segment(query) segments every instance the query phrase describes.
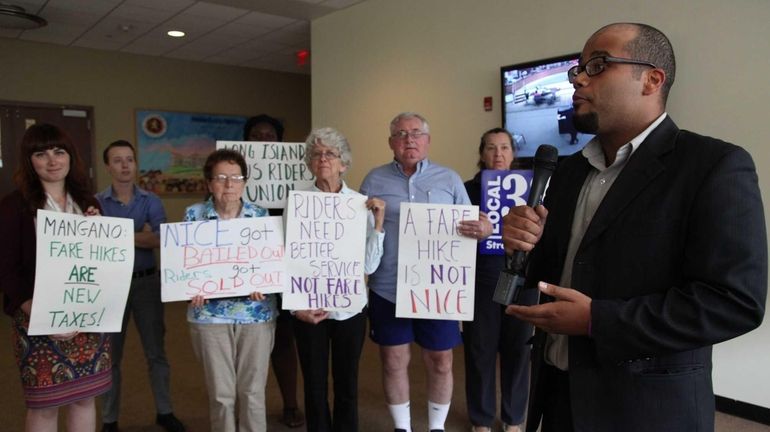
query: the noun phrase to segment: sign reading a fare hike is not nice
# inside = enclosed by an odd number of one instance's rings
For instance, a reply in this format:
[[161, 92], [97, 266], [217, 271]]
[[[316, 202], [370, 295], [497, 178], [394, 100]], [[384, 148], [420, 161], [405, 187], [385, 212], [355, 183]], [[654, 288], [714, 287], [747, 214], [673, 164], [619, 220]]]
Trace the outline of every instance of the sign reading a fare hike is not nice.
[[463, 236], [456, 231], [461, 220], [478, 220], [478, 206], [413, 203], [401, 203], [400, 212], [396, 312], [397, 317], [457, 320], [472, 320], [474, 312], [475, 274], [477, 241]]
[[120, 332], [123, 314], [130, 286], [134, 259], [134, 244], [133, 221], [129, 219], [95, 216], [90, 217], [44, 210], [38, 210], [37, 217], [36, 264], [35, 286], [28, 335], [44, 335], [68, 333], [73, 331], [86, 332]]
[[161, 249], [161, 298], [163, 302], [190, 300], [194, 296], [202, 295], [207, 298], [246, 296], [253, 292], [272, 293], [284, 291], [285, 268], [284, 261], [284, 236], [281, 216], [253, 218], [241, 218], [226, 220], [209, 220], [162, 224], [160, 233]]

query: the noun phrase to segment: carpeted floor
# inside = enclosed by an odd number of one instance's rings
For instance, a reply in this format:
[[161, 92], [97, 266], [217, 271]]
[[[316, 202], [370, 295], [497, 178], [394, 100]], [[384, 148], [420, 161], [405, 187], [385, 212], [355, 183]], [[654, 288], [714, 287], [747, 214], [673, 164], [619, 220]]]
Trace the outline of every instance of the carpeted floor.
[[[201, 432], [209, 430], [206, 395], [200, 366], [192, 353], [185, 316], [186, 303], [171, 303], [166, 306], [166, 322], [167, 326], [166, 347], [172, 370], [172, 396], [176, 415], [186, 424], [189, 432]], [[146, 372], [146, 368], [137, 335], [132, 324], [130, 330], [125, 351], [122, 410], [119, 425], [122, 432], [138, 432], [161, 431], [154, 423], [155, 412]], [[361, 432], [381, 432], [392, 431], [393, 427], [382, 395], [379, 360], [376, 346], [367, 340], [361, 362], [359, 399]], [[23, 431], [25, 407], [22, 398], [18, 372], [14, 361], [10, 338], [10, 319], [5, 315], [0, 321], [0, 387], [0, 406], [4, 407], [0, 431]], [[411, 371], [412, 393], [412, 421], [415, 432], [427, 431], [427, 401], [425, 395], [425, 381], [418, 350], [414, 351]], [[455, 388], [453, 401], [446, 427], [447, 431], [469, 431], [470, 427], [466, 417], [462, 355], [461, 347], [455, 353]], [[266, 392], [268, 403], [268, 430], [278, 432], [301, 431], [305, 428], [290, 429], [280, 424], [279, 419], [282, 408], [280, 396], [275, 378], [271, 374]], [[723, 414], [717, 413], [716, 432], [770, 432], [770, 427]], [[299, 397], [302, 403], [300, 384]]]

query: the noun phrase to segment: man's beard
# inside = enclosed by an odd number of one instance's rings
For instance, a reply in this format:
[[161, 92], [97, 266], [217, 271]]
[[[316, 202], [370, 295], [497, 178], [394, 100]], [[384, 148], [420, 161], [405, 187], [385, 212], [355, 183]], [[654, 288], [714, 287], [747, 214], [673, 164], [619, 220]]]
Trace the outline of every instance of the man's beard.
[[590, 112], [585, 114], [574, 114], [572, 118], [573, 124], [576, 130], [583, 133], [596, 134], [598, 130], [598, 114], [594, 112]]

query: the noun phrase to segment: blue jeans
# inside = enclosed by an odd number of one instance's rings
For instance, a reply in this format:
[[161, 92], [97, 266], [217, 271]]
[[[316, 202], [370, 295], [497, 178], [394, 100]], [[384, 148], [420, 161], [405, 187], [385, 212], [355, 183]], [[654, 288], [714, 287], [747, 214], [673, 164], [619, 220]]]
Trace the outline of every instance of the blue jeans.
[[156, 273], [132, 280], [124, 314], [121, 332], [112, 334], [112, 388], [103, 396], [102, 418], [105, 423], [117, 421], [119, 416], [121, 383], [121, 363], [128, 321], [132, 313], [139, 334], [149, 371], [149, 378], [158, 414], [167, 414], [173, 411], [169, 392], [170, 369], [166, 356], [164, 346], [165, 327], [164, 322], [164, 307], [160, 295], [160, 275]]

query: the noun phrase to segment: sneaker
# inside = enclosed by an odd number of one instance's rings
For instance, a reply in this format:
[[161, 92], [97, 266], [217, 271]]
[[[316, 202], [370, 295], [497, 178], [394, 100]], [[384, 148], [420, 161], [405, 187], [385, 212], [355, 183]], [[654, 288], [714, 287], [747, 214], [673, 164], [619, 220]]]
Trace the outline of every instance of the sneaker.
[[102, 427], [101, 432], [118, 432], [119, 430], [117, 421], [113, 422], [105, 422]]
[[186, 431], [185, 427], [178, 418], [177, 419], [173, 413], [169, 413], [165, 414], [158, 414], [156, 417], [156, 424], [160, 426], [168, 432], [184, 432]]

